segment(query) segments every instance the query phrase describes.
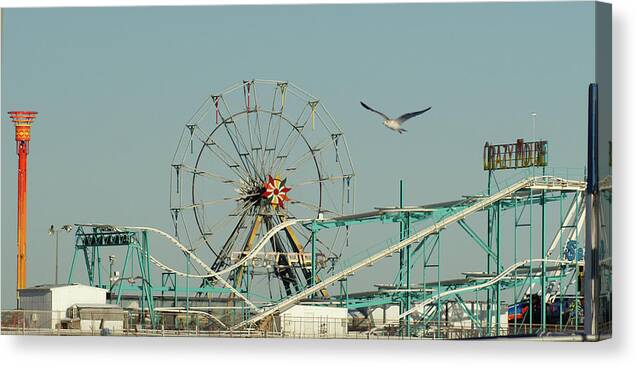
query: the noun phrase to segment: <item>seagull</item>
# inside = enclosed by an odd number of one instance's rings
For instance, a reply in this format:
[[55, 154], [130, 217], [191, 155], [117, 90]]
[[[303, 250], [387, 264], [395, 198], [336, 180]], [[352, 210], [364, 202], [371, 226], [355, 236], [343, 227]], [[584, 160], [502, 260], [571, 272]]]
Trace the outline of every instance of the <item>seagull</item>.
[[400, 127], [404, 122], [411, 118], [419, 115], [431, 109], [431, 107], [426, 108], [426, 109], [410, 113], [406, 113], [402, 115], [397, 118], [393, 119], [390, 118], [384, 114], [370, 107], [361, 101], [361, 105], [366, 109], [376, 113], [382, 116], [384, 120], [383, 124], [388, 128], [401, 134], [408, 131]]

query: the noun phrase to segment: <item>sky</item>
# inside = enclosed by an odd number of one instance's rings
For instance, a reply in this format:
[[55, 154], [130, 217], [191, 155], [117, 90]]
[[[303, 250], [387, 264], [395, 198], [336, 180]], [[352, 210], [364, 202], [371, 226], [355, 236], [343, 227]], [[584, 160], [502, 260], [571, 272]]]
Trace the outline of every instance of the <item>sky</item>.
[[[6, 111], [28, 108], [40, 112], [32, 131], [28, 184], [28, 285], [53, 282], [54, 245], [47, 233], [49, 226], [81, 222], [122, 223], [172, 229], [169, 210], [170, 164], [184, 124], [205, 97], [239, 81], [252, 78], [288, 80], [319, 98], [339, 123], [347, 139], [356, 171], [358, 212], [398, 203], [398, 180], [405, 180], [406, 204], [413, 205], [449, 200], [486, 190], [486, 174], [482, 169], [482, 148], [485, 142], [504, 143], [535, 137], [549, 140], [550, 167], [566, 167], [582, 171], [585, 166], [587, 85], [595, 79], [594, 8], [592, 3], [545, 3], [339, 5], [20, 9], [2, 11], [2, 202], [1, 265], [2, 309], [15, 307], [16, 203], [17, 163], [12, 127]], [[360, 99], [392, 116], [430, 106], [432, 110], [404, 125], [408, 132], [400, 135], [385, 129], [375, 115], [359, 107]], [[396, 226], [380, 225], [354, 233], [351, 246], [360, 250], [396, 233]], [[60, 233], [62, 279], [66, 276], [72, 254], [72, 235]], [[374, 274], [361, 274], [356, 283], [361, 290], [388, 278], [389, 267]], [[453, 262], [444, 270], [451, 277], [472, 268], [468, 255]], [[534, 132], [530, 112], [538, 113]]]

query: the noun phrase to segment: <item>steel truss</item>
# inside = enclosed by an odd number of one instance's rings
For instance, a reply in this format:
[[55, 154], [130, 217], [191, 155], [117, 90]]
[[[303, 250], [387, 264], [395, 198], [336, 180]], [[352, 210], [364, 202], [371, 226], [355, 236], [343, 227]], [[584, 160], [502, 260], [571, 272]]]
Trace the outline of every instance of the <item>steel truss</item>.
[[[325, 280], [311, 285], [297, 295], [287, 298], [235, 327], [240, 328], [260, 321], [288, 308], [309, 296], [319, 287], [324, 287], [353, 275], [358, 271], [396, 253], [400, 255], [398, 277], [395, 295], [389, 297], [385, 294], [363, 300], [358, 300], [346, 295], [349, 308], [360, 308], [368, 306], [389, 303], [401, 303], [401, 332], [411, 336], [411, 326], [430, 320], [411, 316], [419, 309], [429, 304], [434, 298], [438, 311], [448, 296], [458, 301], [457, 296], [469, 287], [489, 294], [487, 320], [481, 321], [486, 324], [486, 335], [494, 335], [499, 332], [500, 320], [496, 318], [494, 327], [491, 315], [495, 310], [497, 316], [501, 305], [499, 301], [501, 290], [515, 287], [521, 289], [537, 284], [542, 285], [542, 295], [546, 296], [547, 282], [555, 279], [551, 271], [565, 279], [579, 263], [563, 260], [562, 244], [557, 259], [550, 258], [545, 235], [540, 237], [541, 259], [530, 257], [510, 269], [513, 274], [502, 275], [504, 259], [500, 255], [500, 218], [503, 212], [510, 212], [538, 206], [543, 214], [548, 203], [559, 203], [561, 208], [568, 196], [576, 203], [580, 201], [575, 200], [585, 188], [585, 182], [563, 179], [551, 175], [526, 178], [496, 193], [474, 196], [445, 205], [416, 208], [394, 208], [360, 215], [323, 220], [314, 220], [305, 224], [315, 236], [322, 230], [376, 221], [401, 223], [398, 239], [388, 241], [386, 246], [376, 251], [368, 250], [360, 261], [351, 261]], [[440, 297], [445, 292], [440, 277], [440, 270], [444, 259], [437, 259], [442, 240], [442, 234], [451, 224], [458, 224], [473, 242], [486, 253], [488, 269], [494, 269], [474, 278], [468, 277], [467, 286]], [[433, 292], [428, 292], [425, 285], [422, 292], [413, 292], [410, 281], [419, 257], [424, 271], [435, 269], [437, 285]], [[492, 218], [486, 235], [493, 240], [484, 240], [466, 223], [465, 218], [480, 212], [486, 213]], [[531, 265], [526, 272], [524, 279], [520, 279], [520, 270], [526, 263], [540, 263], [539, 273]], [[559, 235], [572, 224], [564, 224], [550, 249], [563, 242], [564, 237]], [[425, 220], [425, 229], [415, 232], [412, 224]], [[560, 271], [545, 267], [547, 263], [560, 265]], [[541, 220], [540, 231], [545, 232], [545, 221]], [[435, 263], [430, 261], [434, 249], [436, 253]], [[537, 331], [547, 330], [545, 321]], [[581, 213], [580, 209], [575, 217], [579, 220]], [[528, 238], [532, 239], [532, 227]], [[423, 274], [423, 284], [427, 284], [426, 280]], [[471, 318], [477, 320], [477, 316], [472, 314]], [[439, 311], [435, 319], [440, 320]], [[530, 240], [529, 247], [534, 245]]]

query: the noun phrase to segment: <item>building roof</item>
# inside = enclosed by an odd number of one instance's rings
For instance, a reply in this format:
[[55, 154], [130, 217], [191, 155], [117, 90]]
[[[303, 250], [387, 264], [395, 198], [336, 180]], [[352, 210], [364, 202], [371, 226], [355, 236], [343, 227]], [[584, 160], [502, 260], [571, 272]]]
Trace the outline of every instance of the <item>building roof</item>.
[[42, 284], [33, 286], [27, 288], [19, 289], [20, 292], [27, 291], [36, 291], [49, 290], [57, 288], [73, 287], [77, 287], [90, 288], [98, 290], [106, 291], [105, 289], [101, 288], [78, 283], [72, 283], [68, 284]]

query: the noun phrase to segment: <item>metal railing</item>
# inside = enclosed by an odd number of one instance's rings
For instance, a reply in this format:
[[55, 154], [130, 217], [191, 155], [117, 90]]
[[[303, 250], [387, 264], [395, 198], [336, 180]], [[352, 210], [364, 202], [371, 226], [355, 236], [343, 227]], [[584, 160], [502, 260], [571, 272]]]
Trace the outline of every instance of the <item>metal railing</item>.
[[547, 325], [543, 331], [540, 324], [525, 324], [494, 326], [488, 328], [465, 322], [451, 321], [429, 321], [425, 324], [412, 323], [412, 333], [408, 336], [398, 322], [376, 323], [374, 319], [367, 319], [317, 316], [309, 317], [282, 315], [257, 328], [235, 330], [212, 327], [196, 315], [184, 318], [163, 317], [155, 329], [143, 326], [148, 315], [143, 313], [129, 312], [126, 317], [119, 320], [105, 320], [104, 312], [84, 312], [81, 319], [68, 319], [63, 311], [10, 310], [1, 312], [1, 334], [6, 335], [79, 336], [158, 336], [173, 337], [177, 336], [198, 337], [251, 338], [332, 339], [386, 339], [393, 340], [408, 339], [447, 340], [470, 339], [490, 337], [573, 335], [581, 332], [581, 325], [577, 328], [573, 325]]

